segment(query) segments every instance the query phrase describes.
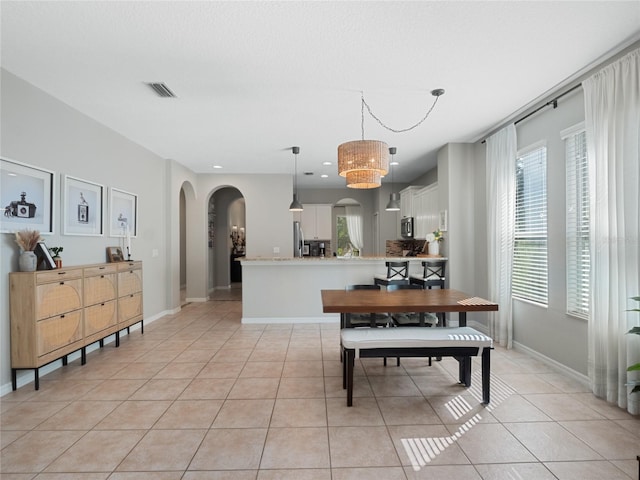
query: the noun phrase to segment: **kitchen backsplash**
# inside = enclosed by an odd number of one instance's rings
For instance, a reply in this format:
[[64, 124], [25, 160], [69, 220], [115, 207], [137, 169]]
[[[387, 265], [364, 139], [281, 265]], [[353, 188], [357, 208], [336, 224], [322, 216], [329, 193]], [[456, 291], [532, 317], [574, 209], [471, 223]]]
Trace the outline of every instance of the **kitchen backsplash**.
[[390, 257], [403, 256], [415, 256], [420, 253], [421, 253], [426, 244], [426, 240], [386, 240], [386, 256]]

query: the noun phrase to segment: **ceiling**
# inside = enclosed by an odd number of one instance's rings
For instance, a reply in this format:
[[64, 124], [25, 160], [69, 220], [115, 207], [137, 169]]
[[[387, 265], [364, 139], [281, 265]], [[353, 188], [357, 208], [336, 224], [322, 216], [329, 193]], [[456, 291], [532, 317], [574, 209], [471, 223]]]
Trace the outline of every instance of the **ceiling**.
[[[566, 82], [575, 73], [640, 38], [640, 1], [430, 2], [212, 2], [1, 1], [1, 67], [164, 158], [172, 159], [199, 173], [232, 174], [240, 173], [293, 174], [293, 144], [301, 147], [298, 158], [299, 186], [313, 188], [345, 186], [336, 171], [337, 144], [361, 138], [361, 91], [375, 114], [388, 126], [400, 130], [418, 122], [432, 104], [431, 90], [442, 87], [446, 92], [425, 122], [407, 133], [389, 133], [365, 112], [365, 137], [397, 146], [395, 181], [407, 183], [436, 165], [436, 151], [447, 142], [475, 142], [526, 106]], [[145, 82], [164, 82], [178, 97], [173, 99], [159, 98]]]

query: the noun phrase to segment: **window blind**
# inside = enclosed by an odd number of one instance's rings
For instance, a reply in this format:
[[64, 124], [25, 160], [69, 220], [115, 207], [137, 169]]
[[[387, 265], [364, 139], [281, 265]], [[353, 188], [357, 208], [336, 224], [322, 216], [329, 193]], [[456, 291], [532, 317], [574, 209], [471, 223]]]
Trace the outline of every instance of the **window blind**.
[[588, 319], [589, 311], [590, 278], [589, 203], [589, 186], [588, 167], [586, 149], [586, 135], [583, 129], [563, 137], [565, 141], [566, 175], [566, 231], [567, 313], [581, 318]]
[[514, 250], [512, 281], [512, 291], [514, 297], [523, 299], [546, 305], [548, 301], [547, 225], [547, 193], [546, 170], [546, 146], [538, 146], [518, 155], [516, 162], [516, 204]]

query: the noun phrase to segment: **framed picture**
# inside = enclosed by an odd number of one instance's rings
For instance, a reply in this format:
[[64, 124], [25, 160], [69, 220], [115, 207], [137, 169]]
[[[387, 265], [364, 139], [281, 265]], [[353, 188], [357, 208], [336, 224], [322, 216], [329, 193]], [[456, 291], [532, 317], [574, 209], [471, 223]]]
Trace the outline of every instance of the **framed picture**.
[[38, 242], [38, 243], [34, 251], [37, 257], [37, 261], [38, 269], [40, 269], [40, 265], [43, 264], [45, 269], [56, 269], [56, 264], [54, 260], [44, 242]]
[[0, 218], [0, 233], [12, 233], [23, 229], [37, 230], [42, 234], [53, 234], [53, 226], [54, 172], [0, 157], [0, 199], [4, 214]]
[[137, 217], [138, 195], [127, 192], [114, 188], [110, 188], [110, 202], [109, 209], [110, 221], [110, 237], [117, 237], [136, 238], [138, 225]]
[[63, 234], [70, 235], [102, 236], [104, 233], [104, 197], [105, 187], [99, 184], [67, 175], [65, 175], [63, 189]]
[[106, 247], [107, 261], [111, 263], [112, 262], [121, 262], [125, 260], [121, 248], [116, 246], [112, 246], [114, 247]]
[[448, 229], [448, 217], [447, 210], [443, 210], [439, 212], [439, 229], [443, 232], [447, 231]]

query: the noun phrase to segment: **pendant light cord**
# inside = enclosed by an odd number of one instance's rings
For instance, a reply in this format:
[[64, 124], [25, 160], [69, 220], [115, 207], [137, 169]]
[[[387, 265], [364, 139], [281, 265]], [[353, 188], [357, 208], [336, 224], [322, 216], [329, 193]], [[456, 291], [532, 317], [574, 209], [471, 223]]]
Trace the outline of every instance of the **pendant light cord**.
[[297, 195], [297, 158], [298, 154], [296, 152], [294, 155], [294, 194]]
[[394, 133], [403, 133], [414, 129], [421, 125], [429, 116], [435, 107], [440, 96], [444, 94], [444, 89], [437, 89], [430, 92], [435, 98], [433, 103], [424, 116], [424, 117], [415, 124], [409, 127], [402, 129], [395, 129], [386, 125], [373, 113], [370, 106], [365, 100], [363, 91], [361, 94], [361, 110], [362, 122], [361, 126], [362, 134], [362, 138], [364, 141], [364, 110], [365, 106], [370, 116], [374, 119], [384, 128]]

